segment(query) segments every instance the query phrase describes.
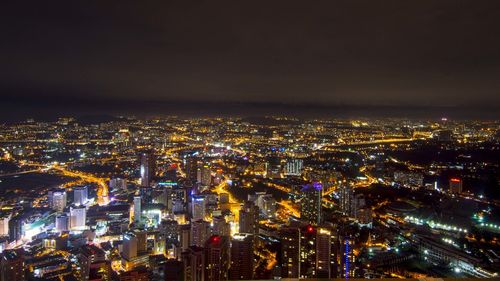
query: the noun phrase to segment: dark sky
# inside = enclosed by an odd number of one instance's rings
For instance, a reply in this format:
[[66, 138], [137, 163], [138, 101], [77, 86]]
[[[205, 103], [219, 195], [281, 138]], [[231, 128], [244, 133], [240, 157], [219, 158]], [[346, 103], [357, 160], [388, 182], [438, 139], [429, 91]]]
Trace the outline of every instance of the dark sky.
[[42, 99], [53, 102], [97, 100], [246, 102], [369, 106], [378, 105], [401, 106], [500, 106], [500, 1], [462, 0], [408, 0], [380, 1], [376, 0], [314, 1], [122, 1], [15, 1], [0, 6], [0, 95], [10, 101], [36, 101]]

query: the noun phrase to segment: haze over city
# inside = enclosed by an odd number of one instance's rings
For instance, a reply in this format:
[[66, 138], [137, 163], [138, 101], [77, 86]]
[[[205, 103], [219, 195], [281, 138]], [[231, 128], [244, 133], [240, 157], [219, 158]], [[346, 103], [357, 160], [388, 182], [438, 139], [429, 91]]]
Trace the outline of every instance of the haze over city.
[[[242, 2], [227, 1], [186, 3], [179, 1], [153, 1], [146, 3], [131, 1], [110, 2], [94, 1], [60, 1], [24, 3], [14, 1], [3, 5], [0, 18], [3, 37], [0, 49], [3, 73], [0, 83], [0, 93], [20, 109], [37, 103], [77, 107], [80, 102], [87, 104], [104, 102], [112, 111], [114, 102], [131, 104], [138, 103], [266, 103], [372, 107], [376, 106], [433, 107], [485, 108], [492, 113], [499, 107], [500, 43], [499, 4], [495, 1], [361, 1], [319, 1], [310, 6], [300, 1]], [[139, 110], [148, 111], [146, 105]]]
[[433, 281], [500, 279], [500, 5], [498, 1], [436, 0], [227, 1], [54, 1], [11, 1], [0, 6], [0, 281], [168, 281], [404, 279]]

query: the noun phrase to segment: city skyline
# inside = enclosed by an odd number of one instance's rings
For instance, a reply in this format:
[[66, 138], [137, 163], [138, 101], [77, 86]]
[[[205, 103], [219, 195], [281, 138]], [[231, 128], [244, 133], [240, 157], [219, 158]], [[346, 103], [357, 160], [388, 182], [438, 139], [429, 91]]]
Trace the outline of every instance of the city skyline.
[[500, 0], [360, 0], [148, 1], [54, 0], [50, 1], [12, 1], [0, 4], [0, 281], [142, 281], [331, 280], [336, 281], [406, 279], [413, 281], [500, 280]]

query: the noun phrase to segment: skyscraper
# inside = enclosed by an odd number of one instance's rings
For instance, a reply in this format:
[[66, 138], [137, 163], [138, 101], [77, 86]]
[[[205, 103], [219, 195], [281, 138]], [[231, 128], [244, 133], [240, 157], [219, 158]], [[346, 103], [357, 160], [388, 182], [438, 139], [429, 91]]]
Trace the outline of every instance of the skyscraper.
[[353, 252], [354, 245], [352, 240], [346, 237], [345, 237], [340, 245], [339, 254], [342, 253], [340, 260], [340, 264], [341, 270], [338, 274], [345, 278], [354, 277], [355, 275], [355, 265], [356, 257]]
[[298, 228], [284, 228], [279, 231], [279, 233], [281, 244], [281, 259], [280, 263], [282, 272], [281, 273], [281, 277], [286, 278], [298, 278], [300, 273], [299, 267], [300, 261], [300, 232]]
[[61, 214], [57, 216], [56, 215], [55, 224], [56, 231], [61, 232], [68, 231], [70, 226], [70, 221], [68, 216], [66, 215], [68, 214]]
[[332, 248], [331, 231], [326, 228], [318, 228], [316, 236], [316, 278], [333, 278], [332, 265]]
[[134, 233], [137, 239], [137, 251], [138, 255], [145, 254], [147, 251], [147, 232], [143, 230], [135, 230]]
[[300, 273], [299, 278], [316, 278], [316, 249], [317, 241], [316, 241], [318, 229], [312, 225], [308, 225], [300, 228]]
[[205, 280], [217, 281], [222, 280], [228, 280], [229, 262], [230, 262], [229, 251], [230, 245], [228, 237], [214, 235], [209, 238], [206, 242], [204, 247], [205, 249], [206, 265], [205, 276]]
[[463, 185], [462, 180], [458, 178], [451, 178], [449, 181], [449, 189], [450, 193], [458, 194], [462, 193], [462, 189]]
[[207, 164], [205, 164], [201, 167], [200, 172], [200, 182], [202, 186], [206, 188], [210, 186], [211, 184], [211, 170], [209, 165]]
[[229, 275], [230, 280], [248, 280], [253, 278], [253, 270], [254, 266], [253, 259], [254, 261], [253, 255], [254, 251], [253, 246], [253, 235], [246, 233], [238, 233], [233, 236], [231, 242], [231, 256], [230, 254], [231, 261]]
[[134, 223], [139, 224], [141, 223], [142, 215], [142, 198], [139, 196], [134, 196], [133, 202], [134, 204]]
[[133, 233], [127, 233], [123, 235], [122, 255], [126, 260], [130, 260], [138, 256], [138, 241], [136, 235]]
[[196, 220], [198, 221], [193, 221], [191, 224], [191, 241], [190, 245], [203, 246], [208, 238], [210, 237], [210, 225], [207, 221], [201, 220]]
[[212, 235], [226, 236], [230, 236], [230, 227], [223, 216], [214, 216], [212, 222]]
[[205, 196], [201, 195], [193, 195], [192, 198], [192, 220], [194, 221], [198, 220], [202, 220], [205, 218], [206, 212], [206, 200]]
[[48, 197], [49, 207], [58, 212], [62, 212], [66, 206], [67, 202], [67, 195], [65, 190], [54, 190], [48, 192]]
[[[111, 267], [109, 261], [106, 261], [106, 253], [100, 248], [94, 245], [86, 245], [80, 248], [80, 252], [78, 256], [78, 260], [80, 264], [81, 268], [81, 280], [88, 280], [96, 277], [100, 277], [99, 281], [100, 280], [110, 280], [111, 276]], [[92, 276], [93, 278], [89, 278]]]
[[73, 200], [75, 205], [78, 206], [86, 204], [88, 199], [88, 190], [87, 186], [78, 186], [73, 189], [74, 195], [74, 200]]
[[9, 228], [8, 226], [9, 232], [9, 241], [16, 241], [22, 238], [22, 227], [23, 221], [21, 217], [19, 216], [13, 216], [9, 221]]
[[182, 253], [182, 258], [184, 269], [184, 280], [189, 281], [202, 281], [206, 280], [205, 277], [205, 269], [206, 265], [205, 256], [205, 252], [204, 248], [196, 246], [190, 246], [187, 250]]
[[187, 179], [193, 182], [195, 182], [197, 179], [198, 159], [198, 158], [192, 156], [185, 159], [185, 171]]
[[321, 216], [321, 199], [322, 185], [316, 182], [316, 183], [305, 185], [301, 190], [303, 196], [301, 202], [301, 220], [314, 225], [320, 224], [322, 219]]
[[349, 216], [352, 214], [352, 210], [354, 198], [354, 195], [353, 190], [349, 184], [345, 184], [340, 186], [338, 191], [339, 195], [339, 203], [340, 211], [345, 215]]
[[262, 198], [262, 207], [258, 206], [262, 209], [261, 210], [265, 217], [270, 218], [274, 218], [276, 215], [276, 200], [271, 196], [264, 196], [266, 197]]
[[257, 234], [258, 232], [258, 222], [259, 208], [252, 203], [247, 201], [243, 206], [239, 214], [239, 231], [240, 233], [244, 233]]
[[70, 210], [70, 228], [73, 230], [83, 230], [86, 226], [86, 208], [82, 206], [78, 207], [71, 207]]
[[9, 217], [11, 216], [0, 216], [0, 236], [8, 236], [9, 234]]
[[165, 262], [164, 267], [164, 281], [184, 281], [184, 273], [183, 262], [177, 260], [171, 259], [170, 259]]
[[149, 186], [150, 183], [152, 179], [155, 174], [156, 162], [153, 153], [147, 152], [141, 153], [140, 166], [141, 186], [145, 187]]

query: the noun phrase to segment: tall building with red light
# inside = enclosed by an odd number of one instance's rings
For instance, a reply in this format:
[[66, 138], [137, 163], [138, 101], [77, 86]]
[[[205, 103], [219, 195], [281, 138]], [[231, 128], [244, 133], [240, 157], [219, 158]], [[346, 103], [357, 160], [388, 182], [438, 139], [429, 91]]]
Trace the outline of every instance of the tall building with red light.
[[458, 194], [462, 193], [463, 183], [461, 179], [457, 178], [451, 178], [449, 182], [449, 189], [450, 193]]
[[318, 229], [312, 225], [308, 225], [301, 228], [300, 231], [300, 273], [299, 278], [316, 278], [316, 242], [317, 244], [316, 238]]
[[205, 244], [205, 259], [206, 263], [205, 274], [205, 280], [215, 281], [222, 280], [228, 280], [230, 261], [230, 255], [229, 251], [230, 247], [229, 238], [224, 236], [220, 236], [214, 235], [207, 240]]

